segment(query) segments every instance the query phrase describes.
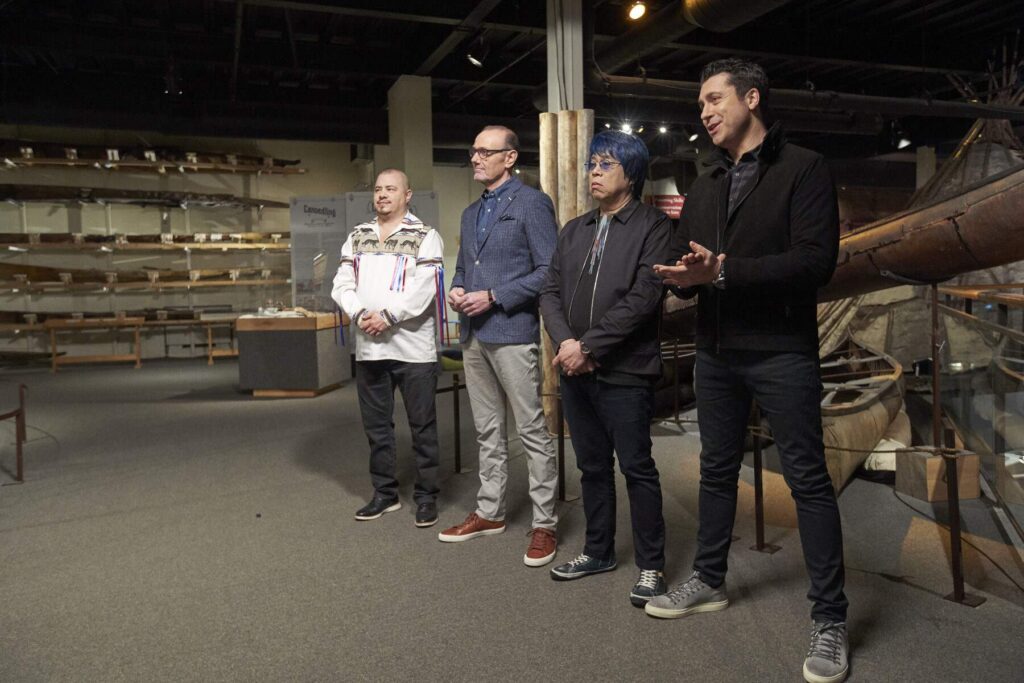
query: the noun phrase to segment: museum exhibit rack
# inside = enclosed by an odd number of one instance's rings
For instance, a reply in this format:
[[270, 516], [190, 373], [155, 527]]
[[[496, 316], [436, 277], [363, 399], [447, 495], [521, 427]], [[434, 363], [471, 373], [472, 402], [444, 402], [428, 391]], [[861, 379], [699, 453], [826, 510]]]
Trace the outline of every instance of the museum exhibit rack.
[[[140, 361], [144, 357], [202, 356], [210, 363], [217, 356], [237, 354], [233, 322], [240, 314], [268, 306], [280, 306], [291, 299], [289, 202], [253, 197], [253, 179], [262, 175], [294, 176], [305, 172], [295, 162], [236, 154], [89, 147], [0, 141], [0, 224], [0, 362], [46, 357], [55, 369], [64, 363], [100, 361]], [[202, 185], [185, 183], [195, 174], [203, 177]], [[82, 174], [89, 185], [69, 185]]]

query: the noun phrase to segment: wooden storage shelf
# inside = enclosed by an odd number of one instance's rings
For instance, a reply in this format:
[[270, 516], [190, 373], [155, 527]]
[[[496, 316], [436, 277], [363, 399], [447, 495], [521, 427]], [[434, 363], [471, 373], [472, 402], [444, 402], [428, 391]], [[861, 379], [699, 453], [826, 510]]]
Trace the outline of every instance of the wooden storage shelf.
[[[49, 331], [51, 370], [56, 373], [60, 365], [118, 362], [132, 362], [137, 369], [142, 366], [141, 351], [141, 333], [143, 329], [165, 329], [175, 327], [206, 327], [207, 365], [214, 365], [214, 358], [238, 357], [238, 351], [235, 345], [234, 320], [186, 320], [148, 321], [141, 317], [133, 316], [124, 318], [50, 319], [42, 323], [20, 325], [8, 323], [0, 324], [0, 331]], [[133, 352], [128, 354], [96, 354], [76, 356], [69, 356], [59, 350], [58, 332], [92, 331], [105, 329], [129, 329], [133, 335]], [[227, 349], [216, 349], [213, 337], [213, 328], [226, 326], [231, 329], [232, 348]]]
[[187, 289], [229, 287], [285, 286], [290, 284], [289, 279], [276, 279], [230, 280], [164, 281], [153, 283], [148, 282], [100, 283], [23, 283], [15, 281], [0, 282], [0, 292], [6, 290], [11, 293], [58, 293], [81, 292], [114, 293], [132, 291], [146, 291], [157, 292], [170, 289]]

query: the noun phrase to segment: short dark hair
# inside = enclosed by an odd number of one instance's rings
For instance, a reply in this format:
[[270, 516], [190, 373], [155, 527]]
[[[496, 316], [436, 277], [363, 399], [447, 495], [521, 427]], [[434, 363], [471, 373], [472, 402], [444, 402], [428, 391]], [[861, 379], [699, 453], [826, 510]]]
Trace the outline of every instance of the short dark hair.
[[520, 146], [518, 135], [511, 129], [502, 125], [489, 125], [484, 127], [481, 131], [497, 130], [505, 132], [505, 147], [519, 152], [519, 144]]
[[728, 58], [714, 61], [706, 65], [702, 71], [700, 80], [701, 84], [716, 75], [723, 73], [728, 74], [728, 83], [734, 87], [738, 95], [742, 98], [750, 90], [756, 88], [760, 95], [760, 107], [762, 112], [766, 112], [770, 92], [769, 81], [764, 68], [757, 63], [737, 58]]
[[648, 149], [640, 138], [621, 131], [607, 130], [599, 133], [592, 139], [589, 149], [589, 154], [591, 158], [595, 156], [608, 156], [621, 163], [625, 176], [632, 182], [632, 191], [635, 198], [640, 198], [647, 174], [650, 157]]

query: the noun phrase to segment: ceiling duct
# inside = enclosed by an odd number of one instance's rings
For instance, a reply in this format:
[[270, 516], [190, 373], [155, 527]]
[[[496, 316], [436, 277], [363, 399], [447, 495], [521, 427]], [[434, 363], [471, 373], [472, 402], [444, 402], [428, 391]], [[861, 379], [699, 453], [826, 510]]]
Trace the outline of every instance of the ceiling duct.
[[651, 17], [644, 26], [627, 32], [599, 54], [596, 60], [600, 70], [612, 73], [638, 60], [677, 38], [700, 28], [716, 32], [727, 32], [753, 20], [774, 9], [786, 4], [790, 0], [746, 0], [739, 2], [732, 0], [683, 0], [669, 5]]

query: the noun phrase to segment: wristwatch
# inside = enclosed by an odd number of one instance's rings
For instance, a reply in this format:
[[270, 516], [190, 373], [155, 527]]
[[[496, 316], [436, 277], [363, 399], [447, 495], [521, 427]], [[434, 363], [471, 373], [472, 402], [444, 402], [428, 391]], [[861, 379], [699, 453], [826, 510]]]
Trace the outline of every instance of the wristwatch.
[[724, 265], [723, 261], [719, 266], [718, 273], [711, 283], [714, 287], [720, 290], [726, 289], [726, 283]]
[[583, 341], [579, 341], [579, 345], [581, 353], [587, 356], [592, 355], [590, 350]]
[[495, 298], [492, 290], [488, 288], [487, 293], [489, 303], [493, 303], [495, 302]]

